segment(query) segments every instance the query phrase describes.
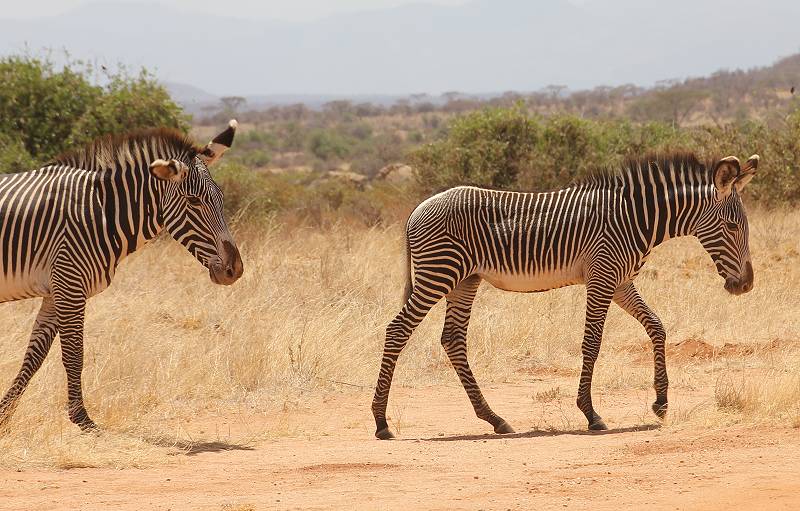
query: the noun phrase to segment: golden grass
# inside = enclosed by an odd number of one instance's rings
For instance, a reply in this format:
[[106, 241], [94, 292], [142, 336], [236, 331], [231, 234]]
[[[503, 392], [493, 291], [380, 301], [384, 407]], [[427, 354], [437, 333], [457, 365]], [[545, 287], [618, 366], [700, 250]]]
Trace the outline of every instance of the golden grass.
[[[6, 431], [0, 435], [0, 467], [139, 466], [182, 458], [169, 455], [190, 451], [197, 442], [218, 442], [223, 446], [249, 445], [263, 438], [302, 433], [294, 430], [248, 428], [248, 416], [295, 408], [307, 393], [374, 386], [386, 324], [398, 310], [402, 292], [403, 258], [400, 226], [368, 229], [340, 224], [325, 230], [273, 224], [237, 234], [246, 270], [242, 280], [232, 287], [213, 286], [203, 268], [172, 240], [157, 241], [124, 261], [111, 288], [88, 302], [84, 386], [87, 408], [103, 432], [84, 436], [66, 420], [65, 380], [57, 344], [28, 389]], [[751, 247], [755, 271], [755, 290], [741, 297], [728, 296], [709, 259], [695, 239], [677, 239], [658, 249], [637, 281], [643, 296], [663, 320], [670, 344], [692, 338], [722, 351], [668, 355], [672, 392], [671, 425], [746, 422], [800, 426], [800, 246], [800, 211], [756, 211], [751, 214]], [[507, 294], [484, 284], [478, 294], [469, 335], [471, 364], [480, 383], [526, 382], [532, 375], [560, 377], [532, 399], [546, 407], [566, 396], [570, 402], [577, 384], [584, 311], [584, 288], [579, 286], [538, 294]], [[636, 391], [652, 401], [650, 349], [640, 324], [612, 306], [595, 379], [596, 394]], [[459, 384], [438, 342], [443, 316], [440, 304], [421, 325], [399, 362], [394, 385]], [[6, 332], [0, 347], [0, 386], [4, 392], [17, 371], [38, 305], [38, 299], [0, 305], [0, 328]], [[198, 416], [216, 414], [242, 418], [235, 431], [208, 431], [203, 439], [189, 437], [182, 425]], [[705, 388], [710, 398], [690, 407], [680, 402], [680, 395]], [[574, 406], [564, 408], [565, 424], [582, 427], [582, 417]], [[393, 411], [395, 427], [402, 427], [402, 411]]]

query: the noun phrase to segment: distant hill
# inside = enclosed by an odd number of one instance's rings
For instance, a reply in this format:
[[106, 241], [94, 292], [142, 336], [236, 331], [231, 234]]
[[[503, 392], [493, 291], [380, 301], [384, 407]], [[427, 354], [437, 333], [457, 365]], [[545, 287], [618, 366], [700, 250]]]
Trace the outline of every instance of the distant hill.
[[[780, 59], [772, 65], [742, 70], [718, 70], [704, 77], [663, 81], [651, 87], [642, 87], [628, 84], [616, 87], [603, 85], [589, 89], [571, 91], [561, 86], [549, 86], [535, 92], [523, 93], [510, 91], [478, 94], [468, 94], [451, 92], [436, 96], [425, 94], [388, 96], [346, 95], [270, 95], [246, 97], [246, 102], [237, 108], [241, 119], [256, 122], [294, 118], [301, 114], [294, 105], [303, 104], [309, 112], [320, 111], [354, 117], [373, 117], [386, 114], [405, 116], [435, 112], [450, 114], [469, 111], [488, 106], [510, 106], [522, 101], [530, 111], [545, 114], [560, 112], [573, 113], [585, 118], [626, 117], [641, 121], [659, 120], [679, 125], [720, 124], [737, 119], [752, 118], [779, 120], [800, 103], [800, 53]], [[222, 112], [220, 100], [205, 93], [202, 102], [189, 100], [178, 94], [173, 96], [200, 122], [222, 123], [227, 114]]]
[[163, 82], [164, 86], [175, 101], [187, 106], [197, 105], [214, 104], [219, 101], [219, 96], [210, 93], [198, 87], [186, 84], [173, 82]]
[[457, 90], [469, 92], [517, 90], [535, 91], [549, 84], [564, 84], [573, 90], [628, 83], [651, 85], [662, 79], [707, 75], [718, 69], [750, 68], [800, 50], [797, 22], [800, 18], [800, 2], [745, 0], [732, 3], [721, 0], [636, 0], [588, 1], [579, 6], [564, 0], [474, 0], [463, 5], [446, 6], [417, 3], [389, 9], [340, 14], [317, 21], [298, 23], [216, 16], [172, 9], [151, 2], [92, 3], [61, 15], [23, 20], [0, 20], [0, 53], [6, 54], [45, 47], [66, 49], [75, 57], [152, 68], [164, 82], [190, 84], [214, 95], [388, 95]]

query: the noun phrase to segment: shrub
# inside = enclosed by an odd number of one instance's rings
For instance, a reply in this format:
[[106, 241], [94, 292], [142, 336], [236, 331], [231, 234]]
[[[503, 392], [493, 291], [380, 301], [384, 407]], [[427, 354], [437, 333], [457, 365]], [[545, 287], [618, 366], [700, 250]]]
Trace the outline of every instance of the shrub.
[[179, 106], [173, 102], [165, 88], [158, 83], [155, 78], [143, 69], [138, 76], [132, 77], [123, 72], [113, 76], [100, 94], [73, 126], [67, 145], [82, 144], [102, 134], [116, 134], [123, 133], [139, 128], [167, 127], [186, 132], [189, 128], [188, 119]]
[[732, 155], [745, 158], [754, 153], [761, 155], [763, 170], [748, 188], [748, 195], [757, 201], [768, 204], [797, 203], [800, 197], [800, 104], [791, 113], [773, 126], [763, 121], [745, 120], [717, 127], [680, 128], [671, 123], [653, 121], [639, 124], [626, 120], [588, 120], [565, 114], [543, 117], [524, 113], [518, 108], [485, 110], [464, 115], [455, 119], [446, 133], [435, 142], [421, 146], [410, 153], [409, 158], [415, 168], [420, 193], [426, 194], [447, 187], [463, 184], [471, 184], [509, 189], [545, 191], [564, 187], [598, 169], [618, 166], [627, 158], [654, 152], [664, 153], [679, 150], [693, 151], [702, 159]]
[[311, 135], [309, 141], [309, 149], [312, 154], [321, 160], [326, 161], [343, 158], [349, 154], [351, 145], [347, 139], [337, 131], [325, 129], [317, 129]]
[[188, 119], [152, 75], [144, 71], [135, 76], [128, 75], [123, 69], [115, 73], [106, 73], [107, 84], [101, 86], [93, 82], [94, 71], [92, 67], [79, 61], [71, 61], [59, 68], [48, 59], [25, 56], [11, 56], [0, 59], [0, 133], [3, 155], [1, 172], [13, 171], [35, 166], [36, 162], [42, 163], [75, 144], [81, 144], [100, 135], [126, 132], [134, 129], [167, 126], [187, 131]]
[[473, 184], [505, 188], [516, 186], [519, 174], [528, 171], [539, 134], [539, 124], [517, 108], [511, 109], [488, 109], [468, 114], [454, 120], [445, 138], [423, 146], [411, 154], [410, 159], [417, 171], [420, 184], [429, 191], [460, 184]]

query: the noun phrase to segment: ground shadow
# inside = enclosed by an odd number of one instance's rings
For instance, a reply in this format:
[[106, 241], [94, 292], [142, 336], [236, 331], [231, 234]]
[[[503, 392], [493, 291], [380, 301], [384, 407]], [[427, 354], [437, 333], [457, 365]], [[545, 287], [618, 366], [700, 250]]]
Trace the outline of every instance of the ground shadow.
[[655, 430], [661, 428], [661, 424], [648, 424], [646, 425], [634, 426], [597, 431], [591, 431], [583, 429], [577, 430], [554, 430], [550, 429], [546, 430], [535, 429], [530, 431], [508, 434], [496, 434], [490, 433], [486, 434], [468, 435], [443, 436], [426, 438], [412, 439], [407, 440], [416, 440], [437, 442], [460, 441], [491, 440], [498, 440], [522, 438], [550, 437], [568, 435], [580, 435], [597, 436]]
[[230, 451], [252, 451], [256, 449], [253, 446], [244, 444], [221, 441], [191, 441], [170, 439], [148, 438], [141, 439], [152, 445], [160, 447], [173, 448], [179, 450], [183, 454], [190, 456], [202, 453], [216, 453]]

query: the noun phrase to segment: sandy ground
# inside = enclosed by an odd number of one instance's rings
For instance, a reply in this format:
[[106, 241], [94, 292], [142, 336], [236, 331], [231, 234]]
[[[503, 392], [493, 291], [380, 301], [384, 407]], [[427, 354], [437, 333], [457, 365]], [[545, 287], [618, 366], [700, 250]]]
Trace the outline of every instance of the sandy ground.
[[[265, 416], [240, 414], [203, 417], [183, 426], [200, 437], [214, 431], [283, 431], [269, 439], [244, 445], [222, 441], [201, 441], [166, 465], [140, 469], [93, 469], [0, 471], [0, 509], [29, 510], [83, 509], [236, 510], [286, 509], [626, 509], [800, 509], [800, 471], [796, 456], [800, 449], [800, 430], [738, 426], [708, 428], [687, 425], [662, 427], [647, 412], [651, 392], [609, 393], [597, 406], [612, 429], [603, 433], [588, 433], [578, 426], [579, 415], [569, 396], [536, 403], [534, 383], [497, 385], [485, 388], [486, 398], [519, 432], [508, 436], [491, 435], [489, 427], [474, 417], [461, 387], [451, 386], [393, 389], [389, 411], [400, 440], [388, 442], [374, 440], [369, 406], [371, 391], [364, 389], [310, 396], [299, 409]], [[673, 392], [677, 411], [709, 399], [710, 390]]]

